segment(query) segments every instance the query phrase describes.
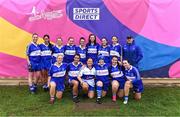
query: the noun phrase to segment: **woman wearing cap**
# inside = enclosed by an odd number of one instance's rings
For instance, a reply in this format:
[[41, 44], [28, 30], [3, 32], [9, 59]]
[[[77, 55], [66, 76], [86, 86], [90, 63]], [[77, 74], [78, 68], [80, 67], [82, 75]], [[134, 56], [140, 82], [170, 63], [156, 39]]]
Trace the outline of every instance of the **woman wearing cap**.
[[143, 57], [142, 51], [141, 51], [140, 47], [136, 45], [134, 40], [132, 36], [127, 36], [127, 42], [123, 47], [123, 59], [128, 60], [130, 64], [138, 68], [138, 64], [139, 62]]

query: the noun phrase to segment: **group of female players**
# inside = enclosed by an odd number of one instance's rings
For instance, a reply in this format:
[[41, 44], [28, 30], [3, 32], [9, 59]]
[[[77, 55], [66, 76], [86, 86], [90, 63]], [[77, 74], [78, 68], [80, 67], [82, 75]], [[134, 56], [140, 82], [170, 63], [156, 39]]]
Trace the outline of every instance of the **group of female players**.
[[140, 48], [134, 43], [134, 39], [130, 36], [127, 37], [127, 43], [122, 46], [118, 43], [119, 39], [115, 36], [112, 37], [112, 44], [109, 45], [106, 38], [101, 38], [101, 46], [96, 41], [96, 36], [90, 33], [87, 45], [85, 38], [81, 37], [79, 41], [79, 46], [74, 45], [74, 38], [69, 36], [67, 45], [63, 45], [63, 41], [62, 38], [58, 37], [55, 45], [51, 44], [49, 35], [44, 35], [43, 39], [45, 43], [39, 44], [37, 43], [38, 39], [38, 34], [34, 33], [32, 36], [32, 41], [27, 47], [27, 57], [29, 73], [29, 78], [28, 76], [29, 84], [29, 88], [31, 93], [35, 93], [37, 90], [37, 86], [38, 80], [40, 77], [44, 84], [43, 87], [44, 91], [49, 89], [50, 95], [50, 103], [53, 104], [55, 100], [55, 96], [57, 99], [61, 99], [65, 88], [65, 80], [67, 79], [69, 84], [72, 89], [72, 98], [74, 102], [79, 103], [79, 91], [83, 91], [84, 94], [87, 94], [87, 97], [92, 98], [94, 97], [96, 91], [96, 102], [101, 105], [102, 99], [107, 93], [111, 86], [112, 92], [112, 100], [114, 103], [117, 99], [117, 96], [124, 99], [124, 104], [127, 104], [128, 100], [129, 92], [130, 88], [133, 88], [134, 98], [138, 100], [141, 99], [141, 94], [143, 90], [143, 84], [139, 74], [138, 67], [139, 62], [143, 56]]

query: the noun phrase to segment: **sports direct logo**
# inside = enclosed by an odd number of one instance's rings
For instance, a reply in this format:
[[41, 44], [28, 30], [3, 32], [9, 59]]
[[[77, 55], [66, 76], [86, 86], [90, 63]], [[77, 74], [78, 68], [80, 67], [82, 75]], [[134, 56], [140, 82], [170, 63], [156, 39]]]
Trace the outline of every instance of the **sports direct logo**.
[[99, 20], [100, 18], [100, 9], [98, 8], [73, 8], [73, 20]]
[[30, 22], [42, 19], [46, 20], [50, 20], [59, 18], [63, 16], [62, 11], [63, 10], [59, 10], [45, 11], [47, 12], [43, 11], [39, 12], [37, 11], [35, 5], [32, 9], [31, 13], [29, 14], [33, 15], [29, 17], [29, 20]]

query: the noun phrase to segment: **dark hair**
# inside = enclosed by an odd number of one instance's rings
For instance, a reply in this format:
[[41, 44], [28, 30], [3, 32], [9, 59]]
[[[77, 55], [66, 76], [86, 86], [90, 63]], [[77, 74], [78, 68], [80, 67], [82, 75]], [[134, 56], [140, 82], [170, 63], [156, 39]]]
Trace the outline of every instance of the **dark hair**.
[[80, 37], [80, 40], [85, 40], [85, 38], [84, 37]]
[[46, 37], [50, 38], [51, 37], [47, 34], [46, 33], [43, 37], [43, 39]]
[[[48, 40], [49, 45], [48, 46], [52, 52], [53, 44], [49, 41]], [[47, 34], [46, 33], [43, 37], [43, 39], [46, 37], [48, 37], [49, 40], [50, 36]]]
[[115, 35], [110, 38], [112, 39], [114, 37], [115, 37], [118, 39], [116, 40], [120, 40], [118, 38], [119, 37], [115, 36]]
[[102, 39], [105, 39], [107, 42], [106, 46], [107, 44], [108, 46], [108, 41], [106, 37], [102, 37], [101, 40], [102, 42]]
[[[117, 62], [118, 67], [119, 69], [123, 69], [123, 66], [118, 63], [120, 62]], [[116, 56], [112, 56], [112, 60], [113, 58], [117, 58], [118, 61], [118, 57]]]
[[77, 53], [73, 56], [76, 57], [74, 56], [79, 56], [80, 59], [80, 54]]
[[89, 61], [87, 60], [92, 59], [92, 61], [94, 60], [90, 57], [86, 60]]
[[93, 36], [95, 37], [94, 43], [96, 46], [97, 41], [96, 43], [96, 36], [94, 34], [90, 34], [88, 40], [88, 45], [92, 44], [91, 43], [90, 37]]
[[74, 37], [69, 37], [68, 40], [69, 42], [70, 39], [74, 39]]
[[132, 39], [133, 38], [130, 34], [129, 36], [128, 34], [127, 39]]

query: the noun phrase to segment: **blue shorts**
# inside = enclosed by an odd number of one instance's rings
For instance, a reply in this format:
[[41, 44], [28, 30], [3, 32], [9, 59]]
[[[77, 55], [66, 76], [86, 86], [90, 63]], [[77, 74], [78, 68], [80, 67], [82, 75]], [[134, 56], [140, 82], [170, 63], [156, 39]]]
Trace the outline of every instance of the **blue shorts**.
[[124, 89], [125, 83], [126, 80], [122, 78], [120, 78], [114, 79], [116, 78], [112, 79], [112, 82], [114, 80], [118, 81], [119, 85], [119, 90], [122, 89]]
[[133, 91], [135, 91], [135, 93], [142, 93], [144, 91], [144, 87], [142, 81], [143, 80], [139, 80], [137, 81], [133, 83], [132, 82], [133, 87]]
[[29, 72], [34, 72], [42, 70], [41, 69], [41, 63], [39, 62], [34, 62], [30, 61], [30, 65], [28, 65], [28, 68]]
[[51, 59], [49, 60], [43, 60], [41, 61], [41, 65], [43, 70], [49, 70], [52, 64], [52, 60]]
[[[103, 87], [102, 88], [103, 91], [108, 91], [110, 85], [110, 81], [109, 80], [103, 81], [103, 80], [97, 79], [95, 82], [96, 82], [96, 84], [97, 84], [98, 81], [101, 81], [103, 83]], [[96, 85], [97, 86], [97, 85]]]
[[65, 79], [61, 78], [51, 78], [50, 82], [54, 82], [56, 85], [56, 90], [58, 91], [62, 91], [63, 92], [65, 88]]

